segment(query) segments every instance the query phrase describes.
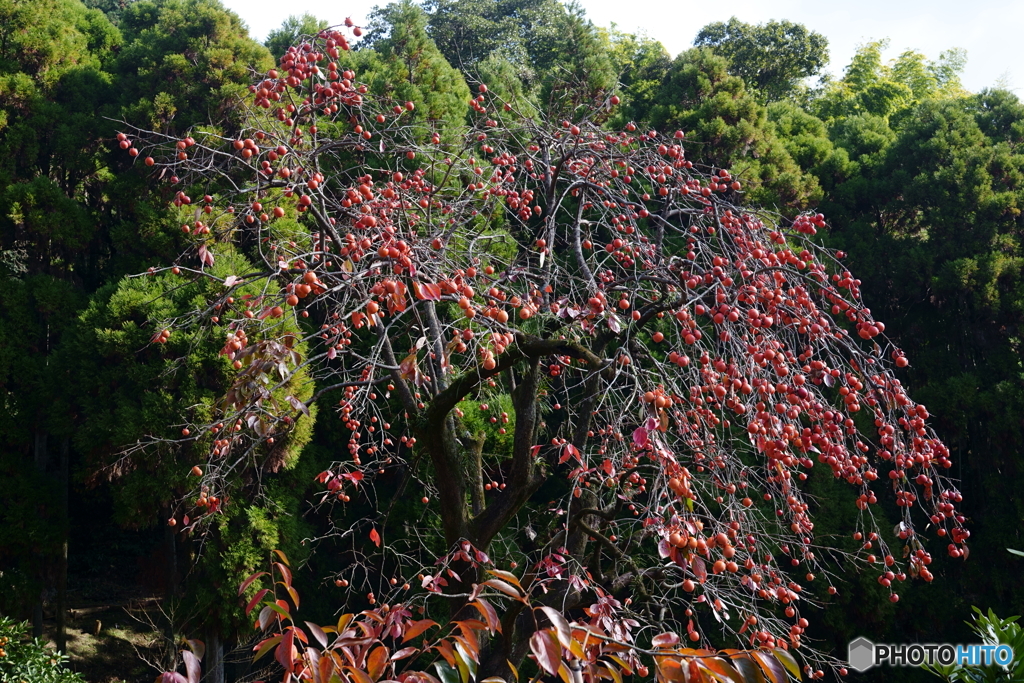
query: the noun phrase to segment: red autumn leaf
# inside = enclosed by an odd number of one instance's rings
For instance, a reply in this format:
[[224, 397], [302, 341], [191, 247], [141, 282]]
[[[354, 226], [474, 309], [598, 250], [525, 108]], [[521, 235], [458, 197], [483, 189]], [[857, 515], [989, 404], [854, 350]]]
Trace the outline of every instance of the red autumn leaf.
[[557, 674], [561, 660], [561, 649], [555, 636], [548, 630], [538, 630], [530, 637], [530, 646], [531, 650], [535, 656], [540, 667], [548, 673], [552, 675]]
[[562, 614], [553, 608], [548, 606], [541, 606], [540, 608], [551, 622], [558, 640], [563, 647], [568, 648], [572, 642], [571, 630], [568, 622]]
[[702, 584], [707, 578], [707, 574], [706, 563], [700, 558], [694, 558], [692, 566], [694, 574]]
[[246, 615], [248, 616], [259, 602], [269, 593], [269, 589], [262, 589], [255, 594], [255, 595], [249, 602], [246, 607]]
[[492, 632], [500, 631], [500, 621], [497, 612], [493, 606], [484, 599], [480, 598], [469, 603], [474, 605], [484, 618], [487, 623], [488, 630]]
[[204, 265], [209, 266], [214, 266], [214, 257], [212, 253], [207, 248], [205, 244], [201, 244], [199, 248], [198, 253], [200, 260]]
[[291, 670], [294, 659], [293, 655], [294, 641], [294, 631], [288, 630], [283, 634], [282, 639], [275, 653], [275, 658], [280, 665], [287, 671]]
[[267, 572], [261, 571], [253, 574], [244, 580], [240, 586], [238, 590], [238, 595], [241, 596], [252, 583], [261, 577], [267, 575]]
[[441, 299], [441, 288], [438, 284], [428, 283], [420, 283], [414, 282], [413, 286], [416, 297], [421, 300], [427, 300], [436, 301]]
[[308, 621], [303, 622], [306, 624], [312, 634], [320, 644], [322, 647], [326, 647], [327, 643], [327, 635], [319, 625]]
[[380, 547], [381, 543], [381, 538], [379, 534], [375, 528], [372, 528], [369, 534], [369, 537], [372, 542], [374, 542], [377, 547]]
[[679, 644], [680, 640], [678, 634], [671, 632], [667, 632], [655, 636], [652, 640], [652, 646], [656, 648], [663, 648], [672, 647]]
[[353, 482], [354, 485], [358, 486], [359, 482], [363, 480], [364, 474], [360, 471], [356, 471], [348, 473], [343, 473], [339, 476], [349, 481]]

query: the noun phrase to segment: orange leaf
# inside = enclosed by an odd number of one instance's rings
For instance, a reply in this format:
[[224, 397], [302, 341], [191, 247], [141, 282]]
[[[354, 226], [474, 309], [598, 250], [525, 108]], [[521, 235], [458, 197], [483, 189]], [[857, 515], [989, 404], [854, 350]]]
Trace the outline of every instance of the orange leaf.
[[374, 683], [373, 679], [372, 679], [364, 672], [358, 668], [354, 667], [345, 667], [352, 675], [354, 680], [358, 683]]
[[510, 572], [498, 569], [488, 570], [488, 573], [506, 581], [517, 588], [521, 588], [520, 582], [517, 576]]
[[432, 626], [438, 626], [437, 622], [429, 619], [423, 619], [409, 624], [405, 631], [402, 642], [406, 642], [418, 636]]
[[369, 534], [369, 537], [372, 542], [374, 542], [377, 547], [380, 547], [381, 543], [381, 538], [379, 534], [375, 528], [372, 528]]
[[367, 660], [367, 674], [375, 681], [379, 679], [383, 673], [387, 663], [390, 654], [387, 647], [381, 645], [371, 652]]
[[450, 666], [455, 666], [455, 657], [453, 648], [451, 642], [445, 639], [440, 641], [435, 647]]
[[495, 608], [489, 603], [482, 599], [476, 599], [471, 604], [477, 608], [486, 621], [488, 629], [492, 634], [496, 631], [500, 632], [501, 628], [499, 619]]
[[772, 683], [786, 683], [788, 679], [785, 669], [773, 656], [766, 652], [759, 651], [755, 651], [751, 654], [760, 665], [766, 676]]
[[499, 579], [490, 579], [482, 583], [483, 585], [491, 587], [518, 600], [525, 602], [524, 598], [518, 590], [506, 582]]
[[321, 657], [318, 663], [318, 667], [321, 681], [330, 681], [333, 673], [335, 673], [335, 663], [333, 658], [325, 655], [326, 656]]
[[435, 301], [440, 299], [441, 295], [441, 287], [437, 284], [413, 282], [413, 286], [416, 297], [421, 300], [430, 300]]
[[738, 672], [725, 659], [718, 657], [709, 657], [701, 660], [701, 665], [720, 677], [720, 680], [727, 680], [736, 683], [743, 683], [743, 679], [741, 679]]
[[453, 639], [465, 649], [468, 654], [472, 656], [475, 661], [479, 652], [479, 644], [474, 631], [463, 626], [461, 626], [462, 622], [460, 624], [463, 635], [459, 636], [454, 636]]
[[300, 606], [300, 599], [298, 594], [296, 590], [290, 585], [279, 582], [285, 589], [291, 599], [294, 606], [297, 611]]

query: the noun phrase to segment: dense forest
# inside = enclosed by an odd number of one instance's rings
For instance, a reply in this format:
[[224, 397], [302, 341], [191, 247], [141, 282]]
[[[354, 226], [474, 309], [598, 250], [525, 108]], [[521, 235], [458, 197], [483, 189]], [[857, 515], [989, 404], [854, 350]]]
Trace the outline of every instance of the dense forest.
[[[40, 681], [139, 682], [176, 667], [185, 638], [205, 641], [207, 681], [249, 681], [281, 674], [249, 659], [256, 640], [238, 586], [279, 552], [291, 559], [287, 581], [304, 598], [303, 620], [333, 624], [340, 610], [369, 609], [393, 572], [420, 589], [413, 566], [430, 567], [411, 542], [427, 527], [438, 537], [424, 542], [439, 557], [447, 541], [469, 535], [450, 529], [448, 510], [429, 512], [452, 474], [380, 463], [373, 487], [329, 477], [351, 443], [354, 380], [340, 385], [304, 364], [267, 393], [267, 403], [297, 406], [301, 414], [251, 471], [225, 471], [201, 496], [205, 522], [183, 517], [183, 502], [205, 486], [211, 442], [183, 435], [217, 421], [223, 395], [238, 388], [220, 327], [214, 335], [195, 315], [233, 274], [253, 271], [258, 241], [233, 235], [202, 259], [216, 279], [175, 279], [205, 215], [238, 179], [214, 164], [179, 181], [159, 155], [161, 141], [237, 139], [249, 134], [271, 70], [294, 62], [297, 47], [329, 30], [316, 16], [292, 17], [259, 45], [239, 18], [210, 0], [0, 0], [0, 636], [22, 637], [18, 624], [70, 655], [69, 674], [49, 654], [35, 663]], [[821, 582], [803, 639], [825, 658], [845, 659], [847, 643], [860, 635], [882, 643], [975, 642], [972, 606], [1007, 618], [1024, 611], [1024, 557], [1009, 550], [1024, 548], [1024, 349], [1024, 104], [1009, 90], [966, 91], [958, 80], [968, 55], [954, 47], [933, 57], [908, 50], [886, 62], [886, 41], [864, 44], [838, 77], [823, 76], [829, 45], [823, 35], [786, 21], [751, 26], [736, 19], [700, 28], [691, 49], [674, 56], [651, 38], [593, 25], [578, 6], [551, 0], [409, 0], [377, 9], [330, 73], [353, 73], [366, 98], [408, 103], [396, 137], [409, 163], [432, 144], [452, 151], [474, 126], [485, 96], [516, 104], [486, 114], [512, 140], [541, 120], [566, 130], [679, 132], [687, 159], [721, 185], [730, 205], [796, 231], [821, 214], [805, 252], [841, 254], [841, 267], [893, 344], [896, 376], [949, 450], [957, 526], [970, 534], [925, 543], [935, 560], [890, 599], [889, 581], [850, 558], [862, 550], [861, 499], [822, 464], [799, 475], [815, 519], [814, 535], [838, 549], [827, 592]], [[496, 455], [519, 448], [512, 440], [526, 413], [556, 436], [567, 433], [559, 410], [519, 406], [522, 391], [579, 401], [553, 368], [542, 383], [524, 369], [506, 394], [475, 385], [457, 411], [460, 439], [495, 479], [513, 476]], [[554, 503], [569, 491], [539, 480], [521, 499], [514, 533], [484, 535], [491, 555], [533, 565], [541, 559]], [[878, 482], [870, 523], [896, 549], [905, 502], [895, 477]], [[603, 540], [606, 564], [657, 561], [658, 548], [617, 541], [595, 512], [589, 541]], [[266, 238], [293, 247], [308, 233], [304, 206], [286, 190], [287, 211]], [[356, 167], [392, 169], [371, 150], [335, 158], [322, 185]], [[322, 330], [298, 315], [281, 319], [276, 338], [303, 339], [303, 355]], [[493, 240], [516, 233], [464, 203], [466, 224]], [[514, 254], [454, 237], [444, 248], [515, 260]], [[379, 530], [389, 522], [396, 559], [378, 559]], [[476, 515], [486, 495], [482, 479], [463, 496]], [[703, 619], [710, 646], [737, 647]], [[253, 279], [237, 288], [237, 298], [266, 296]], [[618, 587], [646, 595], [642, 571]], [[443, 186], [445, 181], [407, 165], [405, 174]], [[356, 352], [371, 353], [366, 334], [352, 329]], [[939, 680], [930, 672], [905, 670], [899, 680]], [[171, 338], [153, 330], [169, 319], [181, 323]], [[351, 135], [340, 119], [317, 134]], [[890, 680], [891, 671], [874, 670], [856, 680]], [[333, 291], [311, 276], [305, 291]], [[857, 427], [881, 434], [864, 414]], [[258, 353], [286, 355], [266, 341]], [[428, 305], [442, 296], [415, 290]], [[553, 446], [551, 469], [564, 465]], [[0, 681], [10, 680], [0, 653]], [[680, 236], [679, 253], [695, 247]]]

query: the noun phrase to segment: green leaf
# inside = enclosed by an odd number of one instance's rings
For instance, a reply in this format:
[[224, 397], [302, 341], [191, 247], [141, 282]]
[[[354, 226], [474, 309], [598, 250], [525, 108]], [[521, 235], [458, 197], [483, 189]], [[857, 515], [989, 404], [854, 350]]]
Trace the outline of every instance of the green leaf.
[[461, 683], [459, 672], [453, 667], [443, 661], [439, 661], [434, 664], [442, 683]]

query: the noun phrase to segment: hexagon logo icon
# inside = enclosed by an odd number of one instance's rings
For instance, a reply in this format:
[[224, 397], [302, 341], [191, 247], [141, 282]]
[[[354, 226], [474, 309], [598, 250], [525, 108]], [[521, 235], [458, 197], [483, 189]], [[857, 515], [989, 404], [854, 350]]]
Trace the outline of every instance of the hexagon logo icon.
[[874, 644], [862, 636], [848, 643], [848, 660], [850, 667], [858, 672], [863, 672], [870, 668], [874, 665]]

